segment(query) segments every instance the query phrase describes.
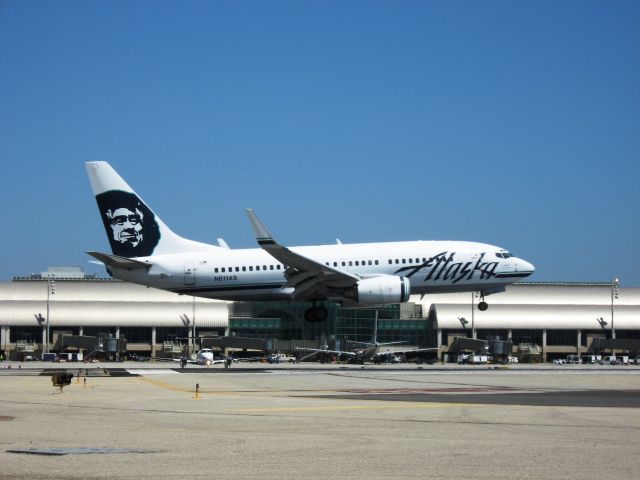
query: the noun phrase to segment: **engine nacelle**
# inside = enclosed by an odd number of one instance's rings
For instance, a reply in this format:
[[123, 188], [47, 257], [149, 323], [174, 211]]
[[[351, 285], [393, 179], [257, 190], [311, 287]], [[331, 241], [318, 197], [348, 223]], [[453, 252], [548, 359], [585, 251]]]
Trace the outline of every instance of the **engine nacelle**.
[[356, 285], [345, 292], [345, 297], [355, 301], [361, 304], [378, 304], [401, 303], [408, 302], [410, 295], [410, 282], [408, 278], [388, 275], [387, 275], [360, 280]]

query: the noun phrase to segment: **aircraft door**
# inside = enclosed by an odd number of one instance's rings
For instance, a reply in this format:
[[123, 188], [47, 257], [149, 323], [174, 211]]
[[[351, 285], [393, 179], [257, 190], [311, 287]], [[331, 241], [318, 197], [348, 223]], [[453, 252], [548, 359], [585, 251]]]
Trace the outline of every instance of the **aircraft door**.
[[184, 284], [187, 286], [191, 286], [195, 285], [195, 271], [196, 271], [194, 262], [186, 262], [184, 265]]

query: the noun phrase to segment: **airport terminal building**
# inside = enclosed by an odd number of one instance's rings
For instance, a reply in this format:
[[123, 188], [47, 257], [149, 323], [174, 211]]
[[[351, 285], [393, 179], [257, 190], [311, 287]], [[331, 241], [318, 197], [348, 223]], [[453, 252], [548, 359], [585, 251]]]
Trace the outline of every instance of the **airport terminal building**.
[[309, 323], [304, 320], [305, 305], [285, 302], [237, 303], [184, 296], [117, 280], [88, 276], [78, 267], [53, 267], [44, 272], [0, 283], [0, 350], [5, 358], [20, 360], [40, 357], [45, 351], [92, 353], [84, 342], [91, 338], [105, 339], [106, 343], [119, 342], [118, 350], [152, 357], [175, 356], [204, 344], [193, 339], [235, 338], [237, 342], [225, 344], [243, 349], [241, 338], [253, 338], [243, 347], [271, 351], [293, 351], [299, 346], [347, 350], [350, 341], [371, 341], [377, 316], [377, 341], [382, 342], [404, 341], [403, 349], [414, 347], [439, 347], [438, 356], [443, 360], [452, 354], [458, 339], [465, 338], [509, 340], [516, 351], [518, 345], [536, 345], [540, 362], [573, 354], [585, 354], [595, 345], [613, 339], [623, 343], [616, 348], [630, 350], [640, 342], [640, 288], [624, 288], [614, 283], [522, 283], [508, 286], [506, 292], [488, 296], [489, 310], [479, 311], [477, 294], [465, 293], [414, 295], [407, 304], [382, 306], [377, 308], [348, 309], [329, 304], [329, 318], [322, 322]]

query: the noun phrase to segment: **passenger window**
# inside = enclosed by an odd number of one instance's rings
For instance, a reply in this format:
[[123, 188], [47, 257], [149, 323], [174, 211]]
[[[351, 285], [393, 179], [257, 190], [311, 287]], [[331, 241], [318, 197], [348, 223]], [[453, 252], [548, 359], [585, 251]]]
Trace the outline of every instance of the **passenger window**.
[[349, 266], [353, 266], [353, 262], [351, 261], [347, 262], [349, 263]]
[[222, 267], [221, 270], [222, 273], [225, 273], [225, 267]]
[[346, 265], [345, 261], [342, 261], [342, 265], [343, 267], [346, 266]]
[[338, 265], [338, 263], [334, 261], [333, 264], [334, 267], [337, 267]]
[[249, 271], [253, 271], [253, 266], [249, 266]]
[[243, 272], [247, 271], [246, 270], [246, 266], [243, 266], [242, 269]]
[[399, 264], [399, 259], [395, 259], [395, 264]]
[[355, 261], [355, 266], [359, 266], [359, 261]]
[[235, 271], [238, 272], [239, 272], [240, 268], [239, 270], [239, 267], [235, 267]]
[[402, 264], [406, 264], [406, 259], [402, 259]]
[[388, 261], [388, 265], [389, 263], [390, 265], [394, 263], [393, 262], [390, 258]]
[[372, 261], [370, 259], [368, 262], [368, 265], [372, 265]]
[[270, 265], [269, 268], [270, 270], [274, 270], [274, 266], [272, 265]]
[[280, 270], [280, 266], [281, 267], [279, 264], [276, 266], [277, 270]]
[[375, 265], [379, 265], [379, 261], [377, 260], [375, 260]]

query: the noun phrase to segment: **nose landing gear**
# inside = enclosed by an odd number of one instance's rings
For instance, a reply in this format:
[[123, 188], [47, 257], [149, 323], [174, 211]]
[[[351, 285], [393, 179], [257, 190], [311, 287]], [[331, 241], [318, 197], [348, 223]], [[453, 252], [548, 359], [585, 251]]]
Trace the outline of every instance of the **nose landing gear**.
[[485, 311], [488, 309], [488, 305], [484, 298], [484, 295], [481, 291], [480, 293], [480, 300], [481, 300], [478, 304], [478, 309], [481, 311]]

